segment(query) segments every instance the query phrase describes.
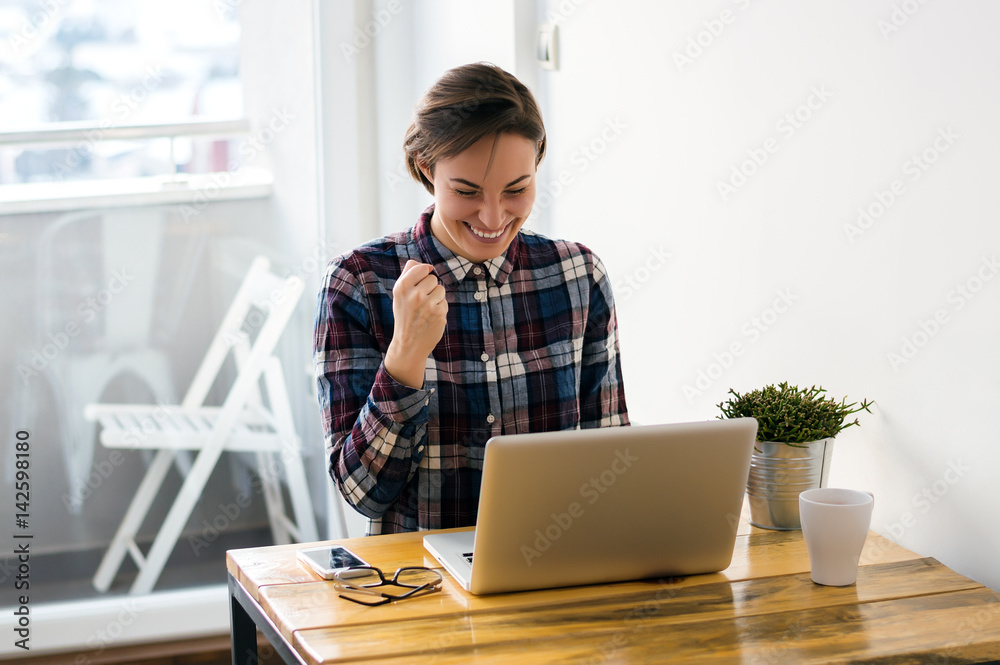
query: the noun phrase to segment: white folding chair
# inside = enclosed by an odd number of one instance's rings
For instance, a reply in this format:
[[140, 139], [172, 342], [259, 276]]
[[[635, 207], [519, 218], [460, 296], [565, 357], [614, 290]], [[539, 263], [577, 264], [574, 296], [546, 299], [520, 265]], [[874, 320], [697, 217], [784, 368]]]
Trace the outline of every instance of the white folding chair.
[[[100, 440], [105, 447], [158, 450], [93, 579], [94, 587], [107, 592], [127, 553], [140, 569], [130, 593], [148, 593], [153, 589], [205, 485], [223, 451], [255, 452], [274, 541], [279, 544], [318, 540], [317, 531], [292, 413], [279, 359], [272, 353], [300, 298], [305, 284], [297, 276], [283, 279], [270, 272], [267, 258], [255, 258], [180, 405], [90, 404], [85, 409], [85, 417], [102, 425]], [[187, 449], [197, 454], [147, 554], [143, 554], [135, 539], [177, 453]], [[221, 407], [205, 406], [204, 402], [231, 350], [238, 373]], [[280, 483], [283, 469], [295, 520], [288, 517]], [[261, 380], [266, 391], [267, 405], [261, 395]], [[280, 458], [276, 465], [272, 458], [276, 453]]]

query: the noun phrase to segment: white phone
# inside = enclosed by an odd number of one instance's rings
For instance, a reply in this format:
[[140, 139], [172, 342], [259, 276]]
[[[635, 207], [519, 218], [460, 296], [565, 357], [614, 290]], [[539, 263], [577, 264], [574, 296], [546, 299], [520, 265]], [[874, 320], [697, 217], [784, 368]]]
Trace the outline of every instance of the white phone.
[[297, 558], [306, 564], [315, 572], [325, 579], [333, 579], [338, 572], [343, 573], [341, 577], [348, 577], [366, 574], [364, 570], [359, 571], [352, 576], [350, 569], [359, 566], [368, 566], [369, 564], [345, 547], [336, 546], [324, 546], [301, 549], [297, 550]]

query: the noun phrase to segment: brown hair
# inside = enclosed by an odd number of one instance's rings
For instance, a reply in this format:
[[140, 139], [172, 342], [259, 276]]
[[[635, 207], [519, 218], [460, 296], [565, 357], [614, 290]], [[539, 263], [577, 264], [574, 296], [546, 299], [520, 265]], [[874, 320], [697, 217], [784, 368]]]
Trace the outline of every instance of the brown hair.
[[413, 120], [405, 135], [404, 146], [407, 167], [412, 177], [433, 194], [435, 188], [418, 167], [424, 163], [432, 173], [438, 161], [456, 156], [484, 137], [506, 133], [518, 134], [537, 143], [536, 166], [542, 161], [546, 146], [544, 125], [536, 102], [528, 88], [506, 71], [490, 63], [476, 63], [449, 69], [424, 95], [416, 107]]

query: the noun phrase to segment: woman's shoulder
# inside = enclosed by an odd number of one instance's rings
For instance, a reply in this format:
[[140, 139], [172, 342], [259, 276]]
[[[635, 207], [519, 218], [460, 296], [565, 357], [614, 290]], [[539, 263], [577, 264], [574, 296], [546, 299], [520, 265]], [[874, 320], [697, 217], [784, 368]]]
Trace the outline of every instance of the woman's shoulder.
[[388, 291], [399, 276], [407, 258], [414, 253], [412, 230], [392, 233], [366, 242], [331, 259], [327, 265], [323, 281], [325, 291], [336, 292], [352, 298], [357, 298], [362, 293], [378, 293]]
[[552, 238], [536, 232], [521, 230], [521, 249], [517, 263], [520, 269], [527, 270], [536, 276], [541, 275], [559, 274], [563, 280], [596, 284], [606, 281], [607, 273], [605, 266], [599, 256], [587, 245], [581, 242], [557, 238]]
[[387, 235], [370, 240], [356, 247], [333, 258], [329, 263], [328, 272], [339, 271], [345, 271], [356, 274], [369, 271], [381, 274], [386, 272], [399, 273], [400, 257], [411, 256], [414, 239], [412, 229], [387, 234]]
[[520, 233], [522, 246], [527, 259], [537, 259], [548, 257], [554, 260], [562, 261], [566, 259], [579, 257], [589, 264], [599, 263], [600, 259], [596, 255], [588, 246], [581, 242], [558, 238], [553, 238], [531, 230], [522, 229]]

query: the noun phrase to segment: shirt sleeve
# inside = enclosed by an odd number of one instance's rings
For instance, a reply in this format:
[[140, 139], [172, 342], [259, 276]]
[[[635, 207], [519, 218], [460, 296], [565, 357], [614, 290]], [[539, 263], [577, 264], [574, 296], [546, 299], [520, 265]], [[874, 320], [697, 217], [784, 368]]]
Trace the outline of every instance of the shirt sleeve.
[[616, 314], [612, 289], [603, 264], [595, 254], [593, 258], [592, 287], [583, 344], [580, 379], [580, 428], [623, 426], [630, 424], [628, 416], [621, 370]]
[[369, 296], [356, 273], [336, 261], [328, 271], [318, 298], [314, 339], [314, 360], [320, 408], [331, 477], [341, 493], [357, 511], [371, 519], [379, 518], [394, 501], [416, 470], [423, 455], [431, 390], [412, 388], [399, 383], [385, 370], [381, 343], [384, 336], [379, 312], [372, 307], [372, 298], [384, 298], [390, 309], [391, 303], [385, 294]]

